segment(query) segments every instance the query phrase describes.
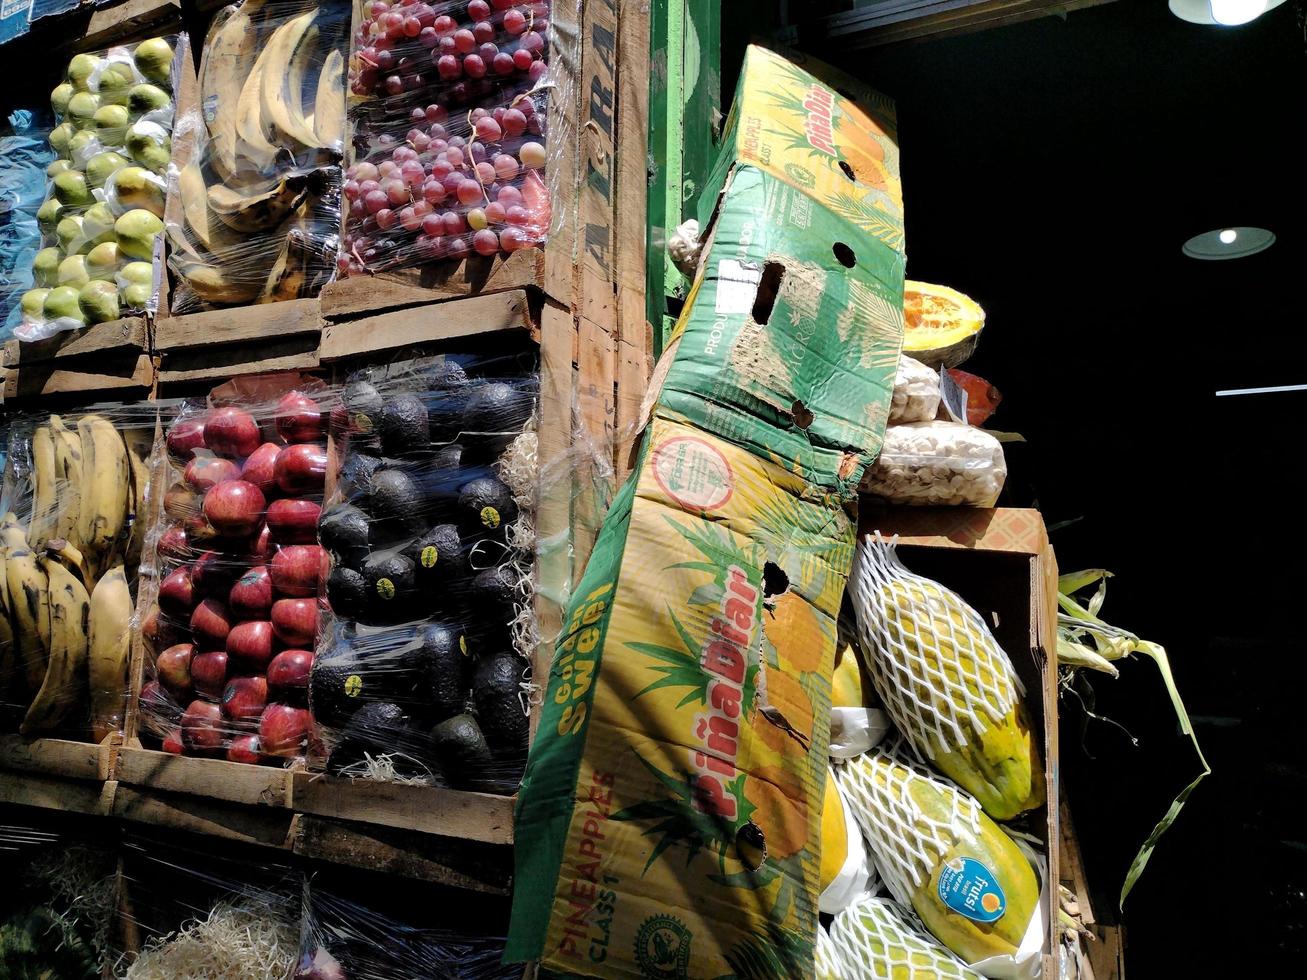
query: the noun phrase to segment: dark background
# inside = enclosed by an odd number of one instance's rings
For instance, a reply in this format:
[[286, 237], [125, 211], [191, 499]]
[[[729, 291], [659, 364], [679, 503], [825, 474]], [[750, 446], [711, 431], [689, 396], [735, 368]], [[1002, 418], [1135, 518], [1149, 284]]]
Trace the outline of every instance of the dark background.
[[[1217, 389], [1306, 383], [1307, 321], [1294, 294], [1304, 275], [1303, 95], [1307, 90], [1307, 49], [1293, 0], [1250, 25], [1232, 30], [1186, 24], [1170, 14], [1164, 0], [1125, 1], [967, 36], [849, 52], [800, 34], [798, 47], [857, 75], [898, 101], [910, 277], [952, 285], [979, 300], [989, 316], [977, 353], [965, 367], [999, 386], [1006, 398], [989, 426], [1026, 435], [1028, 444], [1007, 447], [1011, 472], [1004, 504], [1040, 506], [1052, 532], [1061, 570], [1113, 569], [1104, 618], [1165, 645], [1213, 775], [1193, 795], [1125, 904], [1128, 974], [1141, 977], [1262, 976], [1301, 971], [1307, 906], [1304, 740], [1299, 701], [1307, 690], [1307, 645], [1302, 641], [1303, 437], [1307, 393], [1216, 398]], [[1096, 711], [1123, 724], [1139, 745], [1111, 725], [1085, 719], [1075, 698], [1062, 698], [1062, 777], [1086, 853], [1099, 918], [1110, 918], [1133, 852], [1197, 768], [1153, 669], [1146, 663], [1123, 665], [1120, 680], [1095, 675]], [[1188, 236], [1231, 225], [1269, 227], [1279, 241], [1259, 256], [1228, 262], [1198, 262], [1180, 253]], [[730, 98], [741, 49], [724, 17], [724, 98]]]

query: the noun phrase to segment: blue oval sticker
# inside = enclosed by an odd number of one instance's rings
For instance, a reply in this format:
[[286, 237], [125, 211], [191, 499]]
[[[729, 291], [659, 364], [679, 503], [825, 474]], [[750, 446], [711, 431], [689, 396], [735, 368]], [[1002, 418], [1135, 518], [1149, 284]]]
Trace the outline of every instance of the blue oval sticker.
[[1000, 919], [1006, 910], [1005, 896], [993, 873], [981, 863], [971, 858], [953, 858], [941, 870], [938, 881], [938, 895], [947, 907], [977, 922], [989, 923]]

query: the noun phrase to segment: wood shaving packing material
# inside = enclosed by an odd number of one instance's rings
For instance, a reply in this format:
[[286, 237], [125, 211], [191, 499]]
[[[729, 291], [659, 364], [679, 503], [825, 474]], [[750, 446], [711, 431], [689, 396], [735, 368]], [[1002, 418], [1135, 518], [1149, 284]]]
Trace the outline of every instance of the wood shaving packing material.
[[226, 901], [217, 902], [204, 919], [188, 921], [175, 935], [153, 939], [123, 976], [125, 980], [279, 980], [288, 978], [297, 960], [299, 937], [297, 916], [293, 921], [286, 910], [292, 908], [298, 913], [298, 899], [286, 896], [284, 908], [265, 901], [239, 906]]

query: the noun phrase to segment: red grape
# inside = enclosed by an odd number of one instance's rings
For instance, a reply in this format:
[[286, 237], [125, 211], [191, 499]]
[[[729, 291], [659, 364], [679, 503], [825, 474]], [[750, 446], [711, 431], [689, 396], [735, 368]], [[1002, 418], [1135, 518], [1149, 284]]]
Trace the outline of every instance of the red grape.
[[434, 10], [426, 4], [418, 4], [414, 13], [424, 29], [432, 27], [437, 16]]
[[512, 7], [516, 0], [492, 0], [494, 8], [498, 10], [506, 10], [511, 7]]
[[366, 208], [369, 213], [375, 214], [384, 209], [389, 202], [386, 194], [379, 190], [374, 190], [365, 195], [364, 203]]
[[350, 201], [356, 200], [359, 195], [359, 185], [357, 181], [353, 180], [346, 180], [343, 185], [343, 192]]
[[403, 32], [407, 37], [416, 38], [420, 33], [422, 29], [422, 25], [416, 16], [409, 16], [403, 20]]
[[452, 145], [452, 140], [450, 145], [444, 152], [445, 159], [452, 168], [459, 169], [464, 165], [463, 152], [459, 147]]
[[453, 34], [457, 29], [457, 25], [454, 19], [446, 14], [436, 17], [432, 25], [438, 34], [443, 37]]
[[426, 106], [425, 113], [427, 121], [432, 124], [431, 135], [434, 139], [445, 135], [443, 126], [438, 133], [435, 128], [447, 118], [446, 110], [442, 107], [436, 104]]
[[529, 212], [523, 207], [519, 205], [512, 205], [507, 208], [506, 213], [506, 219], [509, 224], [521, 226], [526, 224], [529, 220]]
[[416, 160], [418, 157], [418, 152], [408, 145], [400, 145], [392, 152], [392, 158], [395, 162], [400, 163], [411, 160]]
[[412, 207], [407, 207], [399, 212], [399, 222], [405, 230], [417, 232], [421, 226], [421, 217], [416, 213]]
[[439, 55], [456, 54], [456, 47], [452, 35], [438, 38], [437, 51]]
[[484, 212], [487, 219], [490, 223], [499, 224], [505, 223], [506, 215], [506, 210], [504, 205], [496, 201], [489, 204], [485, 207]]
[[511, 226], [504, 229], [499, 236], [502, 249], [506, 252], [512, 252], [525, 247], [529, 244], [522, 228]]
[[443, 79], [448, 80], [458, 78], [462, 70], [458, 59], [452, 55], [441, 55], [436, 62], [439, 76]]
[[540, 80], [547, 71], [547, 64], [543, 61], [534, 61], [531, 65], [528, 71], [528, 76], [532, 82]]
[[421, 225], [422, 231], [426, 234], [434, 238], [442, 235], [444, 231], [444, 224], [442, 215], [433, 213], [423, 217]]
[[494, 28], [489, 22], [481, 21], [473, 25], [472, 32], [477, 43], [481, 44], [492, 40], [495, 34]]
[[439, 42], [439, 38], [433, 26], [424, 26], [420, 32], [418, 38], [420, 44], [427, 49], [435, 48]]
[[510, 137], [516, 137], [522, 135], [527, 129], [527, 118], [519, 109], [511, 108], [504, 113], [501, 123], [504, 133]]
[[469, 78], [478, 79], [483, 77], [486, 73], [486, 66], [484, 61], [478, 54], [467, 54], [463, 60], [463, 70]]
[[432, 178], [438, 181], [443, 181], [453, 173], [454, 169], [446, 160], [436, 161], [432, 166], [430, 171]]
[[420, 130], [414, 130], [410, 136], [410, 143], [418, 154], [426, 152], [429, 148], [432, 139], [424, 132]]
[[389, 10], [389, 4], [383, 0], [371, 0], [366, 9], [368, 16], [373, 20], [377, 19]]
[[475, 50], [477, 42], [472, 31], [465, 29], [460, 29], [453, 36], [456, 51], [460, 53], [467, 54]]
[[544, 46], [544, 40], [542, 35], [536, 31], [532, 30], [524, 34], [520, 41], [520, 47], [530, 52], [534, 55], [542, 51]]
[[484, 199], [480, 185], [475, 180], [463, 180], [458, 186], [456, 192], [457, 199], [461, 204], [470, 205]]
[[385, 79], [384, 86], [387, 93], [392, 96], [401, 94], [404, 90], [404, 81], [399, 75], [392, 75]]
[[503, 137], [502, 127], [491, 116], [486, 116], [476, 120], [474, 128], [478, 138], [488, 142], [497, 142]]
[[523, 48], [518, 48], [512, 55], [513, 64], [518, 70], [525, 71], [530, 68], [534, 60], [530, 52]]
[[499, 154], [494, 157], [493, 164], [495, 173], [501, 180], [508, 181], [518, 176], [520, 170], [517, 159], [507, 154]]
[[360, 182], [359, 187], [360, 195], [364, 197], [369, 194], [380, 189], [377, 179], [369, 179]]
[[444, 199], [446, 195], [446, 191], [444, 185], [438, 180], [432, 179], [425, 182], [422, 188], [422, 195], [424, 200], [433, 204], [438, 203]]
[[476, 232], [473, 237], [473, 247], [480, 255], [487, 256], [496, 254], [499, 250], [499, 239], [496, 233], [488, 229], [484, 229]]
[[522, 192], [517, 188], [512, 186], [504, 186], [497, 192], [497, 200], [506, 207], [510, 207], [521, 204], [523, 200]]
[[527, 19], [520, 10], [514, 9], [510, 9], [504, 14], [503, 21], [503, 27], [509, 34], [518, 35], [524, 32], [527, 26]]
[[458, 260], [466, 258], [469, 252], [469, 248], [467, 242], [461, 237], [449, 239], [446, 250], [449, 257]]
[[479, 183], [485, 185], [493, 183], [496, 176], [496, 171], [494, 165], [486, 161], [475, 164], [475, 167]]
[[410, 113], [410, 121], [420, 124], [425, 122], [425, 114], [421, 107], [415, 107]]
[[382, 183], [382, 190], [391, 204], [398, 205], [410, 202], [410, 192], [401, 179], [392, 178]]
[[412, 188], [419, 188], [425, 181], [426, 173], [421, 164], [415, 160], [407, 160], [401, 167], [401, 176], [405, 184]]
[[462, 217], [456, 212], [452, 211], [446, 211], [441, 216], [444, 233], [449, 236], [455, 236], [459, 235], [467, 229]]
[[471, 0], [467, 7], [468, 17], [474, 20], [482, 20], [489, 16], [490, 12], [489, 4], [484, 0]]
[[495, 57], [499, 52], [497, 46], [491, 43], [484, 43], [480, 45], [477, 53], [481, 56], [483, 60], [489, 63], [493, 61]]

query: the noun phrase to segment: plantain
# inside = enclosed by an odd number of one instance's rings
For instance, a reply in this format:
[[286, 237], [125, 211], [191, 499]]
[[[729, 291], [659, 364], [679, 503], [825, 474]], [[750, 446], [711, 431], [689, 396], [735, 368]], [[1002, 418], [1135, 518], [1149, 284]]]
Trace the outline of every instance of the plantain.
[[264, 113], [270, 108], [263, 96], [265, 82], [279, 85], [287, 69], [288, 52], [283, 53], [285, 39], [306, 14], [280, 25], [273, 31], [254, 63], [241, 89], [237, 104], [236, 131], [236, 147], [238, 162], [246, 162], [255, 172], [266, 173], [272, 170], [281, 149], [269, 139], [273, 129], [271, 116]]
[[242, 90], [258, 59], [261, 39], [257, 24], [266, 0], [247, 0], [239, 6], [227, 8], [215, 18], [206, 39], [199, 77], [200, 102], [209, 136], [208, 153], [210, 164], [222, 180], [229, 181], [237, 175], [237, 122], [243, 107], [241, 100]]
[[318, 143], [325, 147], [336, 147], [343, 144], [345, 124], [344, 71], [344, 57], [340, 51], [333, 49], [326, 57], [319, 77], [312, 116]]
[[124, 429], [123, 435], [131, 471], [132, 489], [130, 502], [131, 510], [131, 530], [125, 557], [125, 565], [134, 580], [139, 566], [146, 528], [148, 494], [150, 474], [148, 460], [153, 444], [154, 430], [144, 427]]
[[84, 483], [81, 513], [78, 525], [78, 534], [89, 574], [87, 587], [92, 588], [100, 573], [111, 564], [111, 558], [127, 520], [131, 487], [131, 472], [123, 439], [115, 427], [103, 416], [89, 415], [78, 421], [83, 451], [83, 468], [87, 477]]
[[42, 684], [46, 671], [49, 625], [48, 580], [28, 545], [27, 538], [19, 523], [8, 517], [2, 531], [5, 549], [5, 569], [9, 601], [9, 607], [22, 675], [28, 690], [35, 691]]
[[76, 546], [81, 546], [76, 532], [80, 512], [82, 479], [81, 441], [77, 432], [68, 428], [60, 416], [50, 415], [50, 426], [54, 443], [57, 509], [55, 536], [69, 541]]
[[245, 193], [222, 184], [209, 185], [206, 196], [208, 206], [224, 225], [237, 231], [251, 233], [273, 228], [283, 223], [304, 200], [310, 190], [319, 187], [323, 178], [316, 172], [289, 175], [282, 178], [269, 189], [253, 194]]
[[[13, 626], [6, 571], [6, 548], [0, 544], [0, 705], [8, 702], [19, 679], [18, 670], [18, 647]], [[7, 526], [11, 521], [16, 527], [16, 517], [11, 513], [4, 518]]]
[[305, 227], [308, 222], [307, 215], [301, 215], [300, 221], [287, 234], [283, 248], [268, 278], [258, 303], [280, 302], [294, 299], [304, 294], [308, 288], [315, 254], [311, 244], [312, 239]]
[[289, 151], [297, 145], [316, 149], [318, 143], [316, 134], [305, 118], [302, 109], [302, 92], [306, 70], [317, 49], [318, 29], [315, 25], [317, 10], [313, 9], [289, 21], [274, 33], [269, 43], [269, 58], [261, 78], [260, 103], [261, 113], [273, 141]]
[[49, 656], [44, 677], [20, 727], [20, 732], [26, 734], [57, 729], [86, 698], [90, 596], [78, 576], [55, 555], [47, 553], [41, 557], [40, 563], [48, 579]]
[[98, 743], [109, 734], [122, 729], [132, 631], [131, 626], [133, 605], [124, 566], [120, 563], [115, 565], [100, 579], [90, 597], [87, 637], [88, 676], [92, 734]]
[[39, 426], [34, 429], [30, 440], [32, 463], [32, 507], [27, 537], [28, 543], [38, 548], [54, 535], [57, 522], [57, 478], [53, 434], [48, 426]]
[[201, 262], [185, 262], [177, 269], [178, 273], [201, 300], [210, 303], [231, 305], [252, 302], [263, 293], [263, 285], [256, 281], [252, 282], [230, 277], [217, 265]]

